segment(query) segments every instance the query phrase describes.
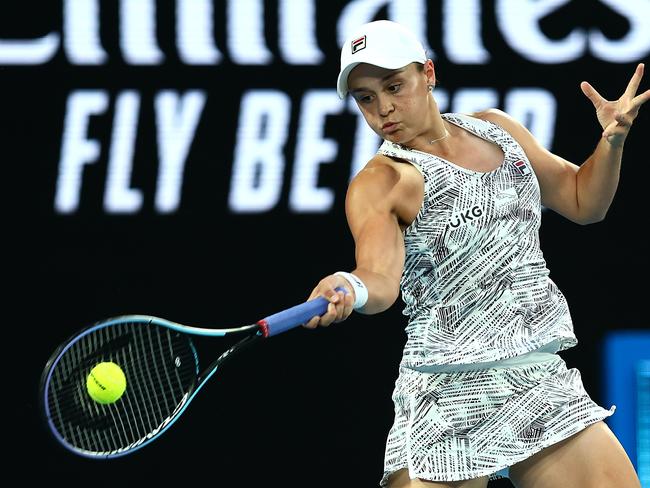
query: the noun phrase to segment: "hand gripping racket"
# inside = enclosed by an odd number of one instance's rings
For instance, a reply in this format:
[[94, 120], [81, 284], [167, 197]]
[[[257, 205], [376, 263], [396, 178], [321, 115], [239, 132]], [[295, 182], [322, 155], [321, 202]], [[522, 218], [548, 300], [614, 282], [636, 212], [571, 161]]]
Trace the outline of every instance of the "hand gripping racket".
[[[228, 358], [250, 344], [292, 329], [327, 311], [329, 301], [323, 297], [318, 297], [262, 319], [255, 323], [236, 328], [224, 329], [194, 327], [147, 315], [124, 315], [101, 321], [82, 330], [58, 347], [46, 364], [41, 378], [41, 398], [42, 414], [55, 439], [73, 453], [89, 458], [108, 459], [130, 454], [155, 440], [177, 420], [202, 387]], [[87, 388], [87, 380], [92, 369], [101, 362], [111, 362], [120, 366], [126, 380], [126, 389], [114, 403], [100, 403], [91, 397]], [[227, 337], [244, 335], [241, 339], [200, 372], [198, 353], [191, 336]]]

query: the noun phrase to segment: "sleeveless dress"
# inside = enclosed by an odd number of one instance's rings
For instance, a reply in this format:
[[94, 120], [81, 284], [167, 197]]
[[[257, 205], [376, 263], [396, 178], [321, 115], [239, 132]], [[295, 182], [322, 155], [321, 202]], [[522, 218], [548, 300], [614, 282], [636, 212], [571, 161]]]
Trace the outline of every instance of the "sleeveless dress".
[[535, 173], [521, 146], [500, 126], [463, 114], [442, 114], [443, 119], [500, 147], [505, 157], [495, 170], [483, 173], [467, 169], [439, 157], [384, 140], [377, 153], [412, 163], [424, 176], [424, 202], [413, 223], [404, 232], [406, 258], [401, 283], [407, 337], [392, 397], [396, 416], [388, 435], [381, 486], [386, 486], [390, 474], [405, 467], [412, 478], [435, 481], [457, 481], [489, 475], [493, 479], [506, 476], [508, 467], [614, 413], [615, 407], [606, 410], [595, 403], [584, 389], [578, 369], [569, 369], [557, 353], [578, 344], [566, 300], [551, 278], [540, 248], [538, 232], [541, 220], [540, 190]]

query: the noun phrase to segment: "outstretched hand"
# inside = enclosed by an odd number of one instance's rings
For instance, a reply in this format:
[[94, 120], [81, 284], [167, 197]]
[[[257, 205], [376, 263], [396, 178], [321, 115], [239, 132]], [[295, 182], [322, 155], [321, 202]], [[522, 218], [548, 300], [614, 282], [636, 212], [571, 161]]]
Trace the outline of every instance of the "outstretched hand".
[[580, 86], [583, 92], [593, 104], [596, 110], [597, 118], [603, 129], [602, 137], [606, 138], [609, 143], [614, 146], [621, 146], [627, 135], [634, 120], [637, 116], [641, 105], [650, 100], [650, 89], [636, 96], [644, 71], [644, 64], [640, 63], [637, 67], [624, 92], [618, 100], [610, 101], [601, 96], [595, 88], [584, 80]]

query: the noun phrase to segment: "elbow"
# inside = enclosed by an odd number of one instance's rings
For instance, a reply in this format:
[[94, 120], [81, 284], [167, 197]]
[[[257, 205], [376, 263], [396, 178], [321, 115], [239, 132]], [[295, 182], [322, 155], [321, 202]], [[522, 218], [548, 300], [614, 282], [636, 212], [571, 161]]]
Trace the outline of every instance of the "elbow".
[[601, 222], [605, 219], [607, 212], [603, 211], [604, 212], [594, 213], [584, 216], [580, 216], [576, 219], [573, 220], [580, 225], [586, 225], [593, 224]]

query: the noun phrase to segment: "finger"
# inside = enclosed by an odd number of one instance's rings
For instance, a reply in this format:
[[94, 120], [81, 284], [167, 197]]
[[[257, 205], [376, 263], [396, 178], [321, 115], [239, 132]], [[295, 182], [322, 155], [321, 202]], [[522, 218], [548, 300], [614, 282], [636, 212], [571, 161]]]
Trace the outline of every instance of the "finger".
[[[328, 312], [332, 302], [336, 302], [340, 300], [335, 290], [331, 290], [324, 293], [319, 292], [319, 286], [313, 290], [308, 299], [308, 301], [317, 298], [318, 296], [322, 296], [330, 301], [330, 303], [328, 306]], [[314, 316], [308, 321], [303, 324], [302, 323], [303, 327], [311, 329], [318, 327], [318, 325], [322, 325], [322, 316]]]
[[626, 129], [623, 127], [630, 127], [626, 120], [625, 117], [617, 115], [616, 119], [605, 128], [602, 134], [602, 137], [607, 138], [618, 134], [622, 134]]
[[336, 320], [337, 316], [337, 309], [334, 303], [330, 302], [326, 313], [320, 317], [319, 325], [322, 327], [326, 327], [332, 324]]
[[317, 328], [318, 324], [319, 324], [320, 318], [319, 316], [315, 316], [307, 322], [301, 325], [306, 328], [311, 329]]
[[644, 73], [644, 63], [639, 63], [636, 68], [634, 73], [628, 84], [624, 94], [631, 98], [635, 95], [637, 91]]
[[350, 294], [347, 294], [342, 291], [339, 294], [339, 300], [336, 307], [337, 309], [337, 317], [335, 322], [340, 322], [344, 320], [349, 316], [352, 311], [352, 298]]
[[344, 298], [345, 308], [344, 314], [346, 317], [350, 315], [353, 311], [354, 302], [353, 298], [351, 294], [347, 294]]
[[587, 97], [592, 102], [594, 106], [598, 107], [598, 106], [606, 101], [590, 83], [583, 81], [580, 85], [583, 92]]
[[631, 103], [634, 109], [639, 107], [650, 99], [650, 89], [642, 93], [632, 99]]
[[628, 113], [616, 113], [614, 118], [617, 126], [627, 127], [631, 126], [634, 119], [634, 117]]

